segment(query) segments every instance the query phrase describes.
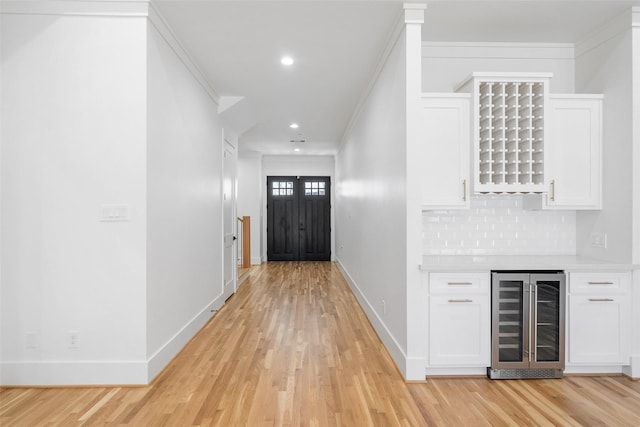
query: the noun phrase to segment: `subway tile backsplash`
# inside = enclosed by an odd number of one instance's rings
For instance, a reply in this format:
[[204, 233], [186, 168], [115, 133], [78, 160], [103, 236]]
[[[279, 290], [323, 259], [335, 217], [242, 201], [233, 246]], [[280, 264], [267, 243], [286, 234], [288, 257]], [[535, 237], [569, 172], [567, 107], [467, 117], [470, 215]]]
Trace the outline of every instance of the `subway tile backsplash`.
[[513, 195], [483, 195], [472, 197], [469, 210], [452, 210], [423, 212], [422, 222], [423, 226], [422, 245], [424, 255], [576, 255], [576, 216], [574, 211], [560, 211], [526, 210], [522, 208], [523, 196]]

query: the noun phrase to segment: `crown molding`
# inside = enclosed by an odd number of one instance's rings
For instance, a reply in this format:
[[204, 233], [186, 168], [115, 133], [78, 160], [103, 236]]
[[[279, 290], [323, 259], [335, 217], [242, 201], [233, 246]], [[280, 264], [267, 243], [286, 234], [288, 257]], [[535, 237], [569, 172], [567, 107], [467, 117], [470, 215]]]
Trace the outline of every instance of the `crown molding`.
[[0, 2], [0, 14], [42, 15], [75, 16], [106, 16], [129, 17], [147, 17], [149, 5], [149, 0], [118, 0], [70, 1], [71, 0], [26, 1], [4, 0]]
[[603, 25], [597, 28], [576, 43], [576, 57], [596, 48], [604, 43], [633, 28], [640, 28], [640, 7], [632, 7], [612, 19]]
[[472, 58], [535, 59], [547, 59], [570, 60], [574, 60], [574, 44], [570, 43], [532, 43], [510, 42], [432, 42], [428, 41], [422, 43], [422, 58]]
[[188, 52], [175, 35], [165, 20], [155, 7], [151, 0], [79, 0], [17, 1], [13, 0], [6, 1], [2, 0], [0, 4], [0, 14], [25, 15], [76, 16], [89, 17], [114, 17], [125, 18], [129, 17], [144, 18], [154, 27], [171, 48], [180, 60], [208, 94], [215, 104], [219, 104], [220, 97], [206, 77], [193, 60]]
[[181, 43], [163, 17], [150, 1], [148, 11], [148, 17], [149, 21], [167, 43], [176, 55], [202, 87], [217, 106], [219, 106], [220, 100], [220, 96], [209, 81], [206, 76], [194, 61], [186, 48]]
[[404, 31], [408, 25], [417, 24], [422, 24], [424, 21], [424, 12], [427, 7], [425, 3], [404, 3], [402, 11], [398, 15], [397, 22], [387, 38], [387, 43], [383, 51], [378, 60], [377, 65], [367, 86], [359, 99], [348, 123], [340, 139], [336, 152], [339, 152], [343, 147], [344, 141], [348, 138], [352, 131], [353, 126], [360, 116], [362, 108], [369, 97], [385, 66], [393, 50]]

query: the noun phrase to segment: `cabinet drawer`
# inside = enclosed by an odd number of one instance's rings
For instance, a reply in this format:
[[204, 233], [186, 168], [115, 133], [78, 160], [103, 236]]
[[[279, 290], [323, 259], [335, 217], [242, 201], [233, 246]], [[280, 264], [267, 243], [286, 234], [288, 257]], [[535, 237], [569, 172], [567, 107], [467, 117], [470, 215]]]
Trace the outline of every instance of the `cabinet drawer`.
[[594, 294], [623, 293], [627, 292], [630, 280], [630, 272], [624, 272], [590, 273], [573, 273], [569, 272], [569, 293]]
[[438, 293], [454, 294], [465, 293], [488, 293], [490, 290], [490, 278], [489, 273], [458, 273], [430, 273], [429, 278], [429, 290], [431, 294]]

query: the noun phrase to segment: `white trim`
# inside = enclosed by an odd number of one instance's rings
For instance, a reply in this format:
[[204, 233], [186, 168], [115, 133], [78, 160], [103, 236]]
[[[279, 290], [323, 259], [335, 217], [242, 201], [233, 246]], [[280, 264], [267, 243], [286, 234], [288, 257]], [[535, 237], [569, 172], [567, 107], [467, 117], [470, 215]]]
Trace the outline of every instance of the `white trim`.
[[[224, 296], [222, 292], [209, 303], [194, 317], [175, 334], [159, 349], [149, 358], [146, 364], [148, 383], [150, 383], [172, 360], [186, 345], [218, 311], [224, 304]], [[92, 384], [85, 382], [80, 382], [80, 384]]]
[[427, 378], [431, 377], [444, 376], [480, 376], [487, 377], [487, 366], [477, 367], [464, 367], [427, 367], [425, 370], [425, 374]]
[[0, 4], [0, 13], [5, 14], [48, 15], [77, 16], [106, 16], [129, 17], [146, 17], [148, 14], [149, 0], [125, 1], [73, 1], [65, 0], [31, 1], [3, 1]]
[[148, 16], [149, 21], [163, 38], [192, 75], [200, 84], [205, 91], [217, 106], [219, 107], [220, 97], [211, 84], [192, 58], [188, 52], [180, 42], [171, 29], [164, 18], [154, 6], [150, 4]]
[[364, 104], [369, 97], [387, 62], [389, 57], [403, 32], [408, 24], [424, 24], [424, 11], [428, 5], [421, 3], [404, 3], [402, 11], [399, 13], [396, 25], [388, 36], [387, 43], [378, 60], [377, 65], [366, 88], [359, 99], [337, 147], [336, 152], [341, 150], [343, 142], [347, 139], [351, 132], [353, 125], [358, 119]]
[[148, 385], [147, 366], [146, 361], [26, 361], [24, 362], [1, 362], [0, 367], [0, 385], [5, 386], [61, 386], [94, 385]]
[[[402, 348], [363, 293], [338, 258], [336, 264], [352, 290], [365, 314], [389, 353], [404, 377], [407, 378], [407, 357]], [[424, 361], [420, 367], [422, 374], [424, 371]]]
[[623, 365], [601, 365], [603, 366], [595, 365], [586, 365], [582, 366], [576, 365], [569, 365], [565, 367], [564, 372], [565, 375], [579, 374], [594, 375], [617, 374], [623, 374]]
[[372, 75], [370, 80], [358, 101], [337, 147], [336, 152], [340, 151], [345, 140], [347, 140], [352, 130], [353, 125], [355, 124], [360, 116], [363, 107], [367, 99], [368, 99], [386, 64], [405, 27], [404, 16], [404, 12], [398, 18], [398, 22], [388, 37], [388, 42], [379, 58], [377, 65]]
[[640, 7], [632, 7], [612, 19], [603, 25], [595, 29], [576, 43], [576, 50], [575, 54], [576, 58], [618, 36], [622, 33], [634, 27], [640, 27]]
[[434, 42], [427, 41], [422, 43], [422, 58], [479, 58], [484, 59], [488, 58], [499, 59], [539, 59], [574, 60], [574, 45], [571, 43], [519, 43], [513, 42], [509, 43], [501, 42]]
[[218, 107], [220, 97], [183, 45], [179, 41], [163, 17], [150, 0], [116, 1], [76, 1], [60, 0], [38, 1], [11, 1], [0, 1], [0, 14], [75, 16], [84, 17], [122, 17], [147, 18], [160, 35], [166, 42], [192, 75], [199, 83]]
[[635, 380], [640, 379], [640, 355], [635, 356], [630, 356], [630, 365], [623, 367], [623, 373], [627, 376]]

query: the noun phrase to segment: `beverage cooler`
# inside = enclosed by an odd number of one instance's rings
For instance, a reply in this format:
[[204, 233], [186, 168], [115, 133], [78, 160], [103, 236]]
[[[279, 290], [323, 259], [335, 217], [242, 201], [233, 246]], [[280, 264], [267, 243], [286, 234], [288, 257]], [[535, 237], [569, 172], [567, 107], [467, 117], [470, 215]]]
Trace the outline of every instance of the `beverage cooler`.
[[565, 272], [532, 271], [530, 272], [496, 271], [492, 273], [492, 346], [491, 367], [487, 368], [487, 375], [492, 379], [559, 378], [563, 376], [565, 353]]

